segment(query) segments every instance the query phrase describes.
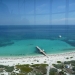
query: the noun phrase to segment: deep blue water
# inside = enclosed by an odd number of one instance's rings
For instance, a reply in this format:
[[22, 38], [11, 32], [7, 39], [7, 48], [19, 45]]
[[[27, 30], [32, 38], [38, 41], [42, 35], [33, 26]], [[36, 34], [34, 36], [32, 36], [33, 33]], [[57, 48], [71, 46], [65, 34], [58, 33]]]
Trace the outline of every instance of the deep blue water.
[[44, 38], [45, 39], [49, 39], [53, 37], [55, 38], [59, 36], [57, 35], [63, 35], [61, 36], [66, 37], [70, 39], [75, 39], [75, 26], [73, 25], [1, 25], [0, 28], [0, 37], [5, 37], [6, 39], [10, 38], [15, 39], [32, 39], [30, 38], [34, 39], [38, 38], [36, 39], [40, 38], [39, 39], [41, 38], [42, 40]]
[[[18, 54], [22, 53], [21, 52], [23, 53], [25, 50], [25, 55], [28, 54], [28, 55], [32, 54], [36, 54], [38, 53], [34, 53], [35, 48], [33, 48], [37, 45], [41, 46], [40, 47], [45, 49], [46, 51], [47, 49], [47, 53], [55, 53], [55, 51], [56, 53], [55, 49], [58, 50], [57, 52], [60, 51], [58, 52], [63, 52], [65, 50], [74, 50], [75, 48], [75, 25], [0, 25], [0, 55], [8, 55], [12, 54], [14, 55], [15, 53], [16, 56], [17, 52], [16, 55], [15, 52], [19, 51]], [[60, 43], [61, 45], [59, 49], [58, 47], [60, 46], [56, 45], [58, 46], [55, 46], [56, 43]], [[29, 52], [29, 54], [26, 50], [28, 49], [28, 51], [30, 47], [30, 50], [32, 50], [31, 54], [30, 51]], [[12, 50], [11, 52], [12, 49], [8, 49], [13, 47], [13, 51], [14, 50], [17, 50], [13, 52]], [[48, 49], [53, 49], [54, 46], [54, 50], [53, 52], [50, 50]], [[63, 37], [59, 38], [59, 36], [60, 35]], [[46, 43], [44, 46], [45, 41]], [[28, 44], [28, 45], [26, 44], [27, 42]], [[52, 48], [51, 46], [52, 43]], [[21, 45], [20, 43], [21, 41]], [[64, 44], [65, 42], [65, 46]], [[20, 49], [19, 47], [20, 45]], [[6, 51], [7, 49], [7, 53]], [[17, 42], [18, 41], [20, 42]], [[34, 43], [31, 43], [32, 42]]]

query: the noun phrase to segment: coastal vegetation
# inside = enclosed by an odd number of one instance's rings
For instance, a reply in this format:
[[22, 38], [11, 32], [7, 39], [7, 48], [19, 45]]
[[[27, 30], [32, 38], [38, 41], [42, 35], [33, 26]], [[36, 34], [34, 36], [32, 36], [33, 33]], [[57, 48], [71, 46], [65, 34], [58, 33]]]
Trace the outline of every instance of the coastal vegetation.
[[53, 68], [51, 68], [50, 71], [49, 75], [55, 75], [57, 71], [57, 69]]
[[58, 74], [59, 75], [68, 75], [66, 74], [71, 75], [75, 75], [75, 60], [70, 60], [72, 61], [65, 61], [60, 63], [59, 61], [57, 64], [52, 64], [55, 68], [57, 71], [58, 72], [54, 71], [49, 71], [52, 72], [54, 73], [51, 75], [56, 75], [57, 72]]
[[74, 57], [69, 57], [72, 58]]
[[61, 61], [57, 61], [57, 63], [61, 63]]
[[72, 64], [70, 65], [75, 66], [75, 60], [71, 60], [73, 61], [65, 61], [64, 64]]
[[53, 64], [54, 67], [58, 69], [63, 69], [64, 67], [64, 65], [62, 64]]
[[[0, 65], [0, 72], [4, 72], [1, 70], [4, 70], [9, 73], [11, 74], [9, 75], [46, 75], [47, 73], [48, 68], [47, 70], [48, 66], [48, 64], [30, 64], [32, 65], [28, 64], [24, 64], [20, 65], [22, 64], [18, 64], [14, 66], [8, 66]], [[60, 62], [62, 61], [57, 61], [57, 63], [51, 65], [53, 66], [52, 68], [50, 65], [49, 75], [68, 75], [66, 74], [71, 75], [75, 75], [75, 60], [70, 60], [72, 61], [68, 61]]]
[[28, 65], [16, 65], [16, 69], [18, 69], [19, 70], [20, 68], [20, 74], [22, 74], [35, 73], [37, 74], [35, 75], [42, 75], [46, 74], [47, 71], [46, 68], [48, 65], [49, 64], [35, 64], [31, 65], [27, 64]]
[[14, 66], [8, 66], [0, 65], [0, 69], [3, 68], [1, 69], [5, 69], [6, 72], [12, 72], [14, 70]]

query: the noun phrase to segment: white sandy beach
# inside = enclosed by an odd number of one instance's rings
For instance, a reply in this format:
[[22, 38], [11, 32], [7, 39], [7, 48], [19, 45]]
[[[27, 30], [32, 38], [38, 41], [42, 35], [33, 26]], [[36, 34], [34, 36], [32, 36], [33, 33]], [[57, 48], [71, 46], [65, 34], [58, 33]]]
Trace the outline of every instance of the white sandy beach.
[[[39, 64], [44, 63], [52, 65], [53, 63], [57, 63], [57, 61], [62, 61], [63, 62], [64, 61], [75, 60], [75, 52], [74, 51], [72, 52], [63, 53], [57, 54], [52, 54], [48, 55], [48, 59], [47, 57], [42, 55], [40, 56], [33, 56], [25, 57], [27, 56], [22, 56], [18, 57], [20, 56], [15, 57], [9, 56], [11, 57], [0, 57], [0, 65], [6, 65], [13, 66], [17, 64], [33, 64], [31, 63], [35, 64]], [[70, 59], [65, 59], [68, 57]], [[71, 58], [72, 57], [74, 58]]]

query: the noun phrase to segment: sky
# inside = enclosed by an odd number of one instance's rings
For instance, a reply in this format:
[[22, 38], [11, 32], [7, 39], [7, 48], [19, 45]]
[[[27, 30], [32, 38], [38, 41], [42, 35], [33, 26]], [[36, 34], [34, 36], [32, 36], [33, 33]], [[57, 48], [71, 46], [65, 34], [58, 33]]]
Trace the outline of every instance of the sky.
[[68, 1], [66, 4], [66, 0], [4, 0], [0, 0], [0, 25], [64, 25], [66, 24], [71, 25], [75, 25], [75, 0], [67, 0]]

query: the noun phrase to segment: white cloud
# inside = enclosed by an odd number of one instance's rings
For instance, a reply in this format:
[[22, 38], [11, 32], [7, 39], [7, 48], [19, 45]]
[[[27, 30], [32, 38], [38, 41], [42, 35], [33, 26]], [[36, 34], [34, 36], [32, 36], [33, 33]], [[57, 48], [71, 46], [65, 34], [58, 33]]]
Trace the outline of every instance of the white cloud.
[[[46, 3], [41, 5], [40, 5], [36, 7], [36, 11], [39, 11], [41, 13], [45, 11], [44, 8], [47, 4]], [[31, 11], [27, 13], [29, 14], [35, 12], [33, 11], [35, 10], [31, 10]]]
[[75, 7], [75, 3], [72, 3], [68, 5], [73, 6], [74, 5]]
[[47, 10], [43, 9], [45, 8], [46, 4], [42, 4], [44, 5], [41, 5], [36, 8], [36, 10], [37, 14], [38, 12], [43, 13]]
[[[61, 9], [67, 8], [66, 7], [66, 3], [65, 5], [61, 5], [56, 8]], [[69, 6], [72, 7], [70, 6], [75, 6], [75, 3], [70, 3]]]
[[51, 21], [54, 22], [58, 22], [67, 20], [71, 21], [75, 20], [75, 18], [62, 18], [60, 19], [55, 19]]
[[56, 19], [52, 20], [52, 24], [57, 25], [57, 24], [59, 25], [63, 24], [61, 25], [65, 25], [65, 21], [68, 20], [68, 25], [72, 24], [75, 25], [75, 18], [63, 18], [59, 19]]
[[48, 4], [43, 4], [39, 6], [37, 6], [37, 9], [39, 9], [44, 7]]
[[59, 6], [56, 8], [61, 9], [63, 9], [67, 6], [65, 5], [61, 5], [63, 6]]

